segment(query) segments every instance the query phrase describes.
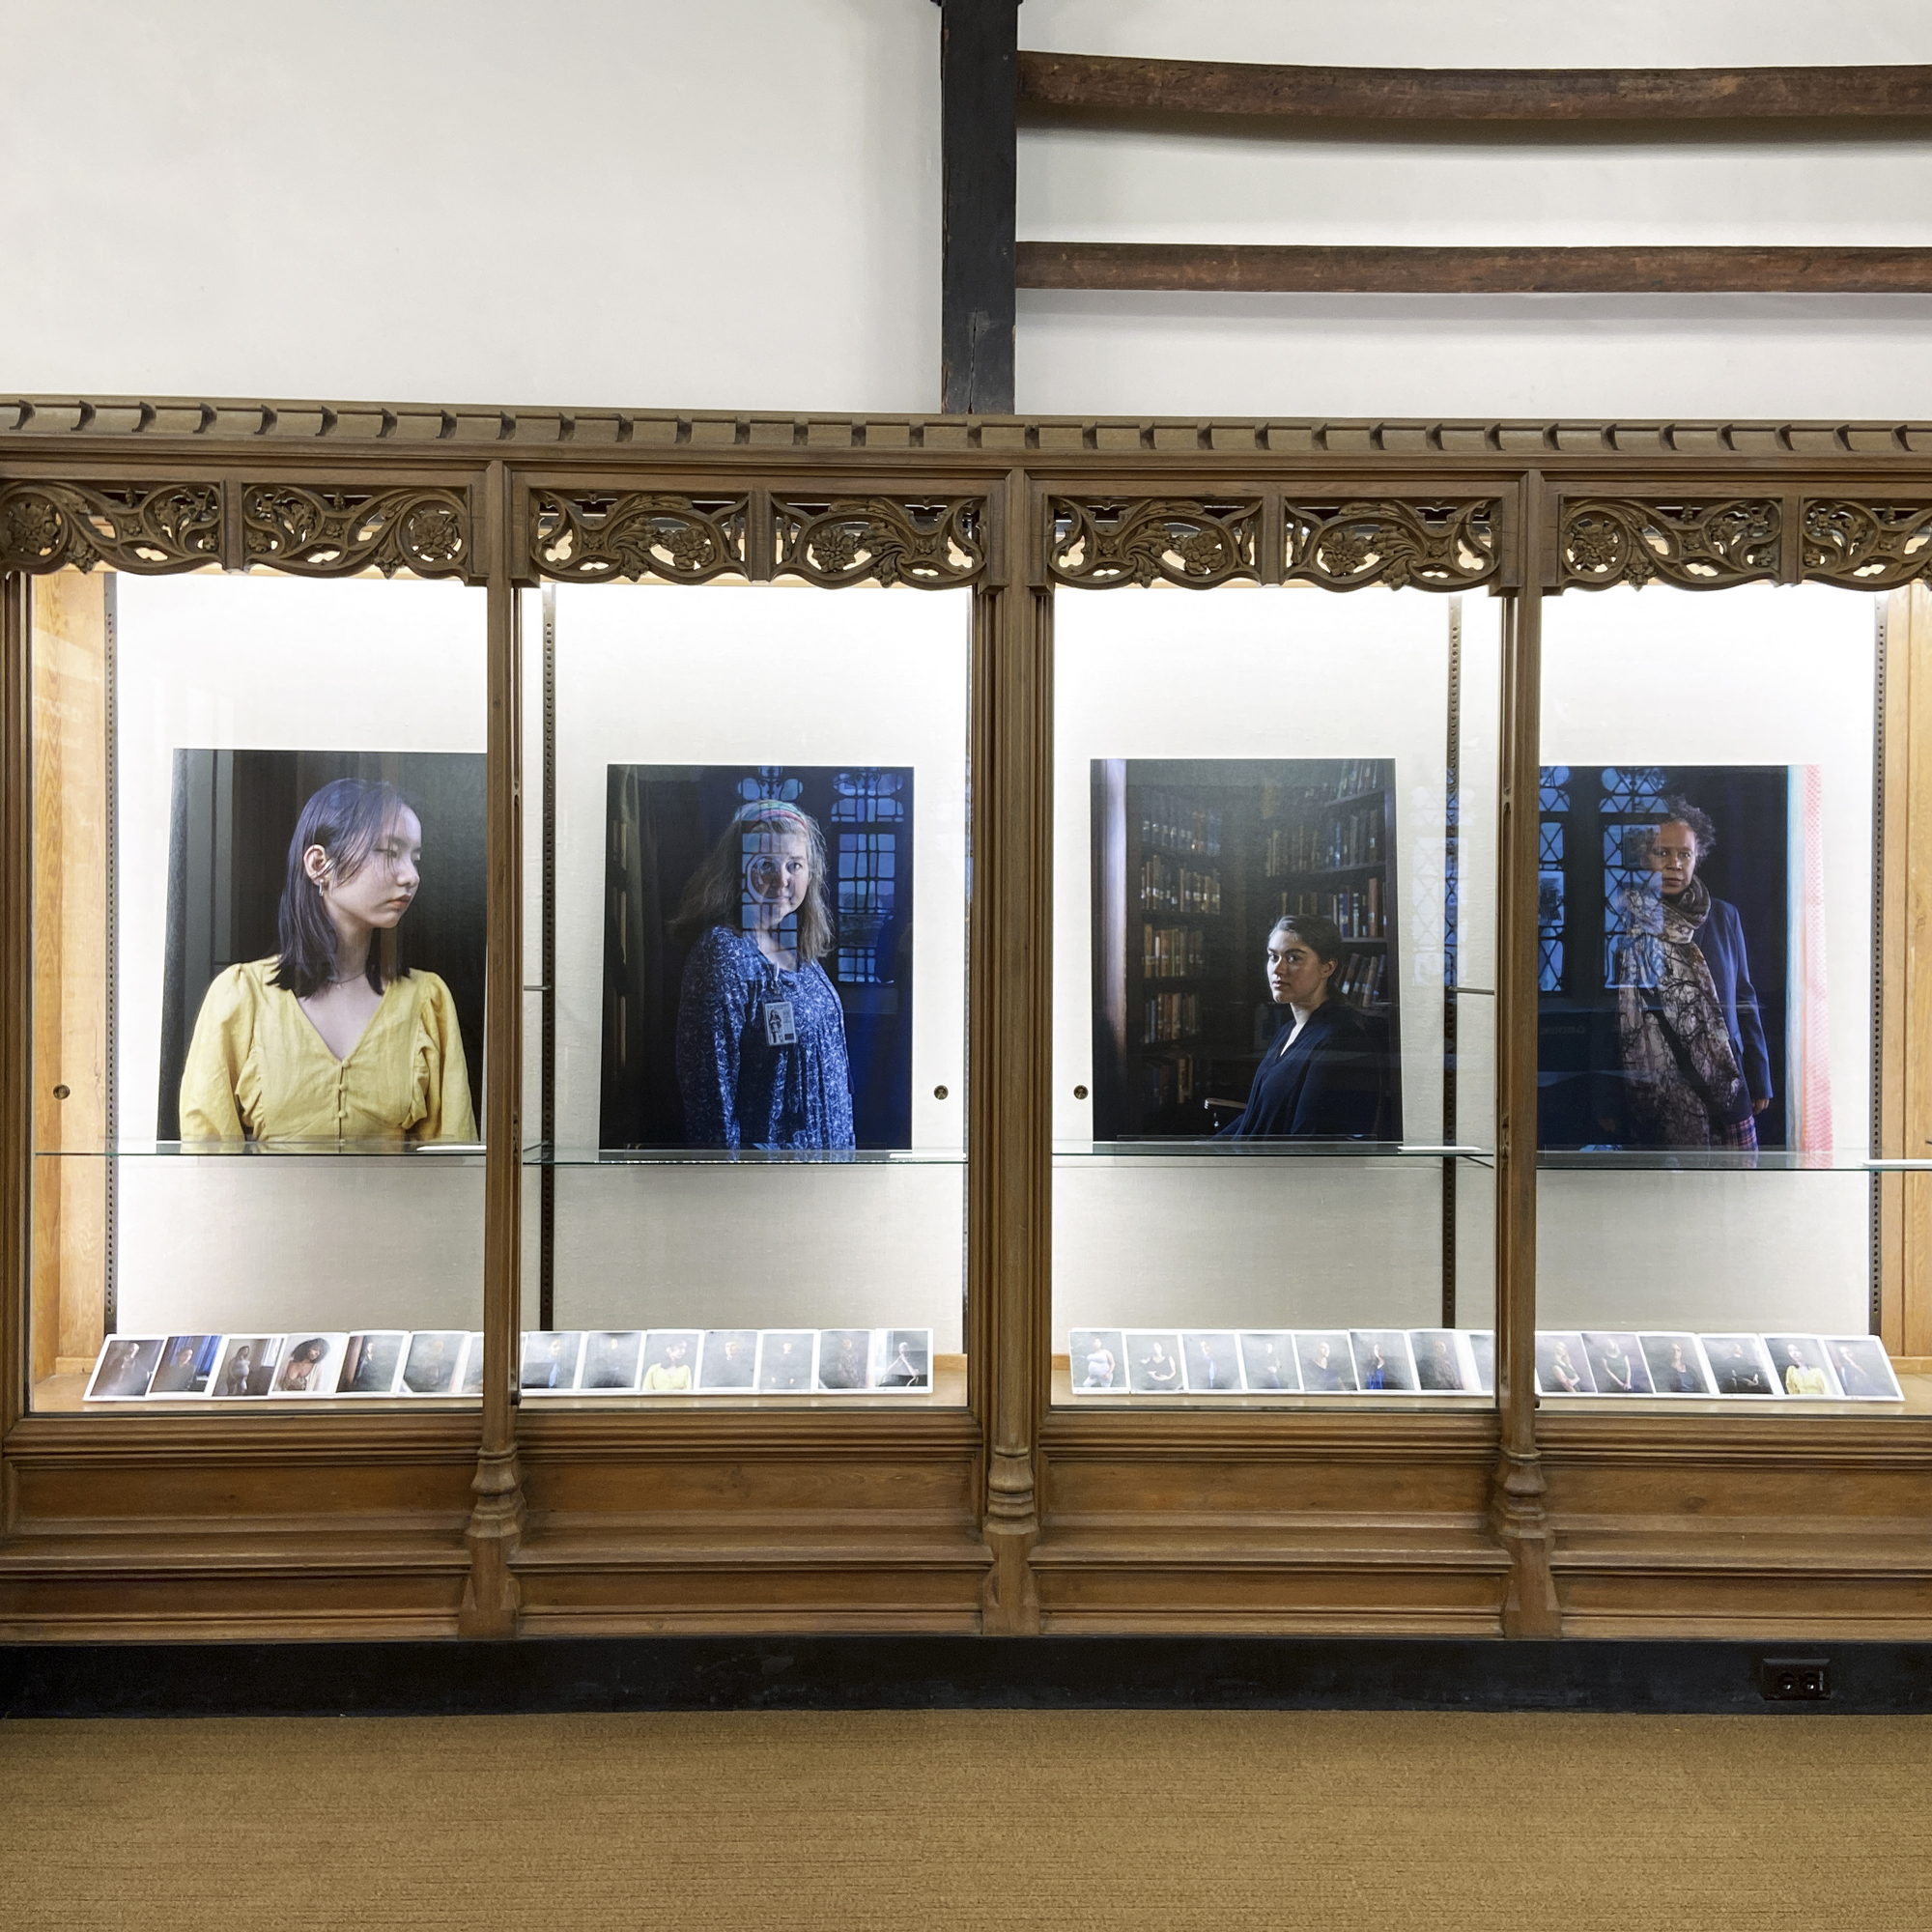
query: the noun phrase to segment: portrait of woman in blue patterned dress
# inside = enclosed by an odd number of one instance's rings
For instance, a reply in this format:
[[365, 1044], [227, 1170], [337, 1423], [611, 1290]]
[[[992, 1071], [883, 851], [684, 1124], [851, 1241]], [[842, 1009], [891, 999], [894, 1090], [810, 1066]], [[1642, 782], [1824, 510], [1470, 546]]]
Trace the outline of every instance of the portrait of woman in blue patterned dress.
[[738, 1150], [850, 1150], [855, 1144], [848, 1053], [840, 1000], [820, 961], [835, 942], [836, 923], [830, 906], [824, 842], [816, 821], [788, 804], [763, 799], [742, 809], [688, 885], [673, 931], [690, 949], [683, 976], [676, 1027], [676, 1065], [689, 1145]]

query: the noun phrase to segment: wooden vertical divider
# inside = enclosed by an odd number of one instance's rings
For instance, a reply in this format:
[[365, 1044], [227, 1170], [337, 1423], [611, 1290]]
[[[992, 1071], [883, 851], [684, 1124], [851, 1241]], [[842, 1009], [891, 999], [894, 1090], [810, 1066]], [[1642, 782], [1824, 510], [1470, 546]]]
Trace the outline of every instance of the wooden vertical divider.
[[[27, 1322], [31, 1298], [11, 1286], [31, 1281], [30, 1208], [31, 1163], [17, 1152], [29, 1144], [32, 1122], [28, 1086], [32, 1045], [29, 1003], [16, 992], [32, 986], [31, 918], [32, 817], [31, 591], [29, 579], [20, 572], [0, 573], [0, 975], [16, 995], [0, 1002], [0, 1146], [9, 1151], [0, 1179], [0, 1251], [5, 1254], [10, 1290], [0, 1307], [0, 1435], [10, 1433], [23, 1411], [29, 1369]], [[11, 1467], [0, 1465], [0, 1536], [11, 1533], [17, 1515], [17, 1493]]]

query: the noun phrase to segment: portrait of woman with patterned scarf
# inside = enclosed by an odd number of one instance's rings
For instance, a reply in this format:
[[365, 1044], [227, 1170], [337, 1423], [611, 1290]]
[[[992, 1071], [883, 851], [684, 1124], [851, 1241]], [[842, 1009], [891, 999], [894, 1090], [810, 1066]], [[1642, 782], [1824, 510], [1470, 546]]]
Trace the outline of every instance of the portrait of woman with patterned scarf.
[[1645, 853], [1651, 876], [1625, 895], [1626, 941], [1618, 989], [1618, 1036], [1632, 1141], [1642, 1147], [1726, 1150], [1753, 1162], [1757, 1149], [1756, 1120], [1772, 1101], [1770, 1064], [1757, 995], [1751, 983], [1742, 924], [1736, 907], [1714, 896], [1696, 870], [1716, 844], [1716, 829], [1706, 813], [1683, 798], [1667, 798]]

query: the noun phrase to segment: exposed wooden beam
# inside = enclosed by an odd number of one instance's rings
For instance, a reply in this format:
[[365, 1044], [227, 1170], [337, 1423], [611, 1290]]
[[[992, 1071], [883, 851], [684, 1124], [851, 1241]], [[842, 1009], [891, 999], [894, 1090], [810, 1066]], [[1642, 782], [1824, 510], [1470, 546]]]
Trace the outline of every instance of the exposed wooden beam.
[[1017, 243], [1016, 273], [1020, 288], [1067, 290], [1470, 294], [1531, 293], [1695, 293], [1932, 294], [1932, 248], [1881, 247], [1622, 246], [1423, 246], [1144, 243], [1034, 241]]
[[1009, 413], [1014, 399], [1013, 248], [1015, 243], [1017, 0], [941, 0], [942, 172], [943, 215], [941, 409], [952, 413]]
[[1029, 51], [1018, 55], [1020, 101], [1033, 110], [1421, 121], [1620, 121], [1768, 118], [1889, 118], [1932, 116], [1932, 66], [1629, 70], [1447, 70], [1344, 68], [1131, 58]]

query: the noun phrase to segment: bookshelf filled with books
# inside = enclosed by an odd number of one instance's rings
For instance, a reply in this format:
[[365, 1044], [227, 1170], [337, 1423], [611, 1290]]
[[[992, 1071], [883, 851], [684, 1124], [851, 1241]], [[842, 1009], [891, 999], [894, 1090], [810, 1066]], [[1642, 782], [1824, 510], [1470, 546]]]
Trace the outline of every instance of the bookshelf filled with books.
[[1285, 913], [1331, 920], [1344, 940], [1333, 993], [1394, 1027], [1396, 981], [1390, 906], [1394, 876], [1392, 763], [1374, 759], [1295, 760], [1095, 760], [1094, 780], [1095, 1037], [1094, 1138], [1212, 1134], [1237, 1112], [1287, 1011], [1270, 1002], [1264, 970], [1268, 931]]

